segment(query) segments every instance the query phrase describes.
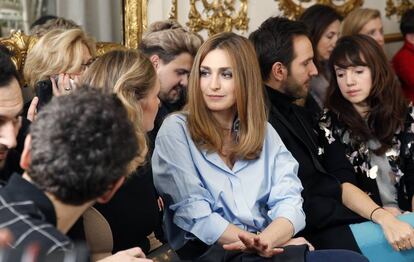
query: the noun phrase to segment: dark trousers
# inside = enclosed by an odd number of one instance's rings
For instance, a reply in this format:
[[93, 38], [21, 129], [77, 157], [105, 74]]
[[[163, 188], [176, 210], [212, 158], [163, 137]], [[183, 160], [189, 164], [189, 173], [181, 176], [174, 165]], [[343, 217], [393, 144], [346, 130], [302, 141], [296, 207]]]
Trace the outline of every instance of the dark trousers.
[[305, 262], [333, 261], [338, 262], [369, 262], [366, 258], [356, 252], [345, 250], [322, 250], [309, 252], [306, 245], [284, 247], [284, 252], [270, 258], [264, 258], [252, 253], [247, 253], [236, 251], [226, 251], [221, 246], [217, 245], [208, 246], [199, 241], [189, 241], [184, 247], [176, 251], [182, 261], [207, 262]]

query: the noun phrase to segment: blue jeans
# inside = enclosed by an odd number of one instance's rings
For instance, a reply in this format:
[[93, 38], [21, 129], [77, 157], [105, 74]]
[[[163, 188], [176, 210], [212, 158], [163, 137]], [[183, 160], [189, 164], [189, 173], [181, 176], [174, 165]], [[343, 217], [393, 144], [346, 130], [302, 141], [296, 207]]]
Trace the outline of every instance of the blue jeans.
[[[380, 262], [384, 261], [385, 262], [392, 261], [405, 262], [414, 261], [414, 249], [401, 251], [400, 252], [394, 251], [392, 247], [389, 243], [385, 238], [384, 234], [381, 227], [379, 225], [369, 221], [363, 223], [350, 225], [353, 234], [355, 239], [363, 254], [365, 256], [371, 261]], [[409, 214], [399, 215], [399, 220], [409, 223], [412, 226], [414, 226], [414, 213], [407, 213]]]

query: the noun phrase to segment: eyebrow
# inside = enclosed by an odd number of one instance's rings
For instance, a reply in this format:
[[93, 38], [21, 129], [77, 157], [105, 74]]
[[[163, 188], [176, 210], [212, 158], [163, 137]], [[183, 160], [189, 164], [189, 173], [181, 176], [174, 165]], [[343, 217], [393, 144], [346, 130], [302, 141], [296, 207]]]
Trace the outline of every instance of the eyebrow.
[[190, 73], [190, 70], [181, 68], [180, 69], [176, 69], [174, 70], [175, 72], [184, 73]]
[[[231, 67], [221, 67], [217, 69], [220, 71], [230, 70], [233, 68]], [[206, 69], [211, 70], [211, 68], [207, 66], [200, 66], [200, 69]]]
[[302, 64], [307, 62], [315, 60], [314, 59], [314, 57], [310, 57], [302, 61]]

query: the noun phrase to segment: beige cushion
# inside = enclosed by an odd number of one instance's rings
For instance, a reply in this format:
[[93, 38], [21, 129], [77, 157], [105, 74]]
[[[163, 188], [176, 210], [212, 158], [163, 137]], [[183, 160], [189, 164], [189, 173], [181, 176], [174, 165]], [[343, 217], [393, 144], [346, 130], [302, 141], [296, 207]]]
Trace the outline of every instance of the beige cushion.
[[149, 252], [150, 252], [160, 247], [161, 245], [162, 247], [162, 243], [155, 237], [155, 235], [153, 231], [149, 236], [146, 237], [149, 239], [150, 243], [150, 248]]
[[91, 253], [91, 261], [96, 261], [106, 257], [112, 255], [113, 245], [113, 238], [111, 229], [109, 224], [103, 215], [99, 211], [92, 207], [90, 207], [83, 215], [83, 221], [86, 241]]

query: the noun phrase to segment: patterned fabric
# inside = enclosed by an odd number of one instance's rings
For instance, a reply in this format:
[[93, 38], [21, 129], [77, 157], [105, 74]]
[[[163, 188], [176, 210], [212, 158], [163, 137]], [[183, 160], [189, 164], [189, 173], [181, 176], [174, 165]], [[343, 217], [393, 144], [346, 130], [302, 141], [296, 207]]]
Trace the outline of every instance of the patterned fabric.
[[[335, 114], [329, 110], [325, 110], [319, 122], [319, 132], [325, 146], [328, 146], [337, 140], [345, 146], [345, 154], [354, 167], [358, 180], [367, 179], [374, 181], [377, 177], [378, 169], [377, 165], [372, 166], [370, 154], [371, 150], [367, 141], [361, 141], [357, 138], [352, 136], [352, 131], [347, 128], [340, 122]], [[404, 126], [404, 130], [398, 130], [395, 134], [392, 140], [392, 147], [386, 151], [385, 155], [391, 168], [392, 174], [395, 178], [397, 188], [402, 189], [406, 199], [411, 199], [412, 193], [407, 191], [406, 181], [401, 181], [402, 177], [408, 173], [410, 177], [414, 176], [412, 170], [409, 171], [406, 169], [414, 163], [414, 107], [410, 105]], [[413, 185], [407, 185], [412, 189]], [[374, 192], [367, 192], [371, 194]]]
[[9, 183], [4, 187], [0, 189], [0, 228], [8, 228], [14, 236], [14, 240], [12, 248], [22, 248], [35, 243], [39, 245], [42, 251], [48, 254], [58, 251], [67, 251], [72, 249], [72, 243], [70, 239], [59, 231], [56, 227], [56, 217], [53, 205], [42, 191], [19, 175], [15, 174], [10, 179]]

